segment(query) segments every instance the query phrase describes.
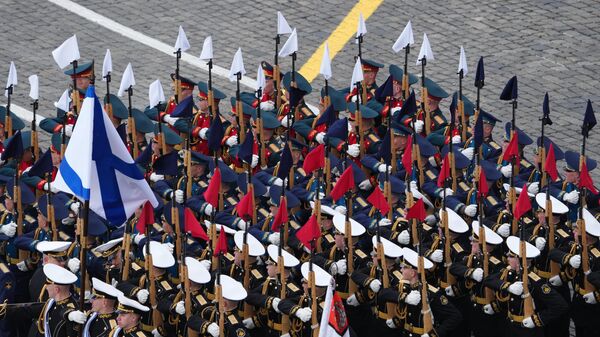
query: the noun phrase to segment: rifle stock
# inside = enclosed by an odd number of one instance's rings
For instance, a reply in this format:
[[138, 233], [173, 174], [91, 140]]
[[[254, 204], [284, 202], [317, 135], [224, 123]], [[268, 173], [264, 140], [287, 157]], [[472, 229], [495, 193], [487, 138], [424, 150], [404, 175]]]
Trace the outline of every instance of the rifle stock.
[[530, 317], [534, 314], [533, 301], [528, 285], [529, 280], [528, 273], [528, 267], [527, 262], [525, 241], [521, 239], [520, 243], [520, 247], [521, 263], [522, 273], [523, 295], [523, 313], [524, 317]]
[[428, 333], [433, 329], [433, 325], [432, 314], [429, 304], [428, 298], [428, 294], [426, 277], [424, 267], [424, 258], [420, 254], [418, 262], [418, 271], [420, 276], [421, 288], [421, 307], [422, 305], [421, 313], [423, 317], [423, 326], [424, 332]]
[[[279, 255], [277, 265], [279, 270], [281, 287], [280, 292], [280, 299], [283, 300], [286, 298], [286, 293], [287, 287], [286, 283], [285, 270], [283, 255]], [[283, 336], [288, 333], [290, 329], [290, 323], [289, 316], [281, 312], [281, 332]]]
[[444, 232], [444, 259], [445, 273], [446, 283], [450, 286], [456, 284], [456, 279], [454, 275], [450, 272], [451, 260], [451, 248], [450, 233], [448, 219], [448, 214], [445, 208], [442, 211], [442, 224]]

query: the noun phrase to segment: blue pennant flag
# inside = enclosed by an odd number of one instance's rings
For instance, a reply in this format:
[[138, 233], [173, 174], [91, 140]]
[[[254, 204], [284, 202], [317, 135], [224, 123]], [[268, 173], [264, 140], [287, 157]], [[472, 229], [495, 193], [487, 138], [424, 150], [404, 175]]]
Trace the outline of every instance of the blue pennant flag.
[[22, 158], [24, 150], [23, 145], [23, 141], [21, 135], [21, 131], [19, 130], [11, 137], [6, 141], [5, 146], [4, 152], [1, 154], [0, 158], [5, 161], [13, 158], [18, 159]]
[[550, 118], [549, 97], [548, 93], [546, 92], [543, 103], [543, 114], [542, 121], [544, 125], [552, 125], [553, 123]]
[[252, 162], [253, 151], [254, 139], [254, 135], [252, 131], [252, 129], [249, 129], [246, 134], [244, 141], [241, 145], [238, 154], [238, 158], [247, 163], [247, 164], [251, 164]]
[[332, 125], [337, 119], [336, 118], [335, 110], [333, 104], [330, 104], [324, 112], [319, 116], [317, 121], [316, 122], [315, 127], [324, 124], [328, 127]]
[[475, 150], [479, 149], [483, 142], [483, 121], [481, 113], [480, 113], [475, 123], [474, 128], [474, 140]]
[[484, 87], [485, 82], [485, 78], [484, 65], [483, 57], [480, 57], [477, 66], [475, 80], [475, 87], [480, 89]]
[[171, 117], [182, 118], [191, 118], [193, 115], [194, 102], [193, 101], [193, 95], [190, 95], [179, 102], [175, 108], [171, 113]]
[[277, 177], [278, 177], [283, 180], [284, 179], [288, 177], [291, 169], [293, 165], [293, 161], [292, 154], [290, 148], [289, 143], [286, 142], [286, 143], [283, 150], [282, 151], [281, 160], [280, 160], [277, 172]]
[[347, 118], [343, 118], [336, 121], [331, 125], [327, 131], [326, 136], [329, 138], [337, 138], [346, 141], [348, 137], [348, 120]]
[[501, 101], [502, 100], [516, 100], [518, 97], [518, 85], [517, 76], [513, 76], [507, 83], [500, 96]]
[[214, 152], [218, 151], [221, 147], [221, 143], [224, 136], [224, 131], [223, 126], [219, 112], [216, 112], [215, 116], [210, 125], [208, 133], [209, 137], [208, 138], [208, 146], [210, 151]]
[[178, 152], [173, 151], [158, 158], [157, 158], [153, 165], [153, 169], [156, 174], [164, 175], [177, 176], [178, 174], [178, 169], [177, 165], [178, 161]]
[[590, 132], [597, 123], [592, 106], [592, 104], [590, 100], [588, 98], [586, 110], [584, 117], [582, 128], [582, 134], [583, 136], [588, 137]]
[[41, 178], [45, 178], [45, 175], [52, 172], [53, 166], [51, 154], [51, 150], [49, 148], [41, 157], [41, 158], [36, 161], [28, 172], [29, 176], [36, 176]]
[[381, 102], [379, 103], [384, 103], [387, 99], [388, 97], [392, 97], [393, 95], [393, 83], [394, 79], [392, 75], [390, 75], [383, 84], [383, 85], [377, 88], [374, 95], [377, 101]]

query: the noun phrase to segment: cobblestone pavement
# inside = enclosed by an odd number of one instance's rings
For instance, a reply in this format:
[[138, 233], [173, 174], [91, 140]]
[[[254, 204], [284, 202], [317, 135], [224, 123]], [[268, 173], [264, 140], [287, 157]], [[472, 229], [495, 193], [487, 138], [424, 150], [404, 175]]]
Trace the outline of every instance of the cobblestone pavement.
[[[547, 132], [564, 149], [578, 150], [580, 142], [579, 130], [587, 99], [598, 100], [600, 61], [597, 56], [600, 51], [600, 23], [597, 18], [600, 11], [600, 5], [594, 0], [532, 0], [476, 1], [472, 0], [418, 1], [385, 0], [367, 21], [367, 33], [364, 44], [364, 56], [385, 63], [403, 64], [403, 54], [393, 54], [391, 46], [408, 20], [412, 20], [416, 43], [410, 58], [409, 71], [418, 72], [415, 61], [424, 31], [428, 34], [436, 59], [427, 65], [427, 74], [450, 92], [457, 89], [456, 71], [460, 44], [465, 47], [470, 71], [465, 82], [464, 92], [474, 100], [473, 78], [478, 56], [485, 56], [486, 84], [482, 94], [482, 106], [506, 121], [510, 120], [510, 104], [497, 100], [502, 88], [508, 79], [516, 74], [519, 78], [519, 107], [517, 113], [517, 124], [533, 138], [539, 135], [542, 99], [547, 90], [550, 95], [553, 124]], [[204, 37], [213, 35], [216, 64], [228, 69], [237, 46], [242, 47], [248, 76], [254, 77], [258, 61], [265, 59], [272, 62], [277, 9], [282, 11], [292, 27], [297, 27], [299, 36], [298, 70], [354, 6], [352, 1], [314, 0], [290, 1], [250, 1], [228, 0], [215, 1], [97, 0], [77, 0], [78, 4], [169, 45], [174, 45], [178, 26], [183, 25], [192, 46], [191, 55], [199, 55]], [[54, 114], [52, 103], [58, 99], [68, 82], [51, 58], [51, 51], [72, 34], [77, 33], [82, 57], [102, 62], [106, 48], [111, 49], [114, 67], [114, 92], [127, 62], [132, 62], [137, 83], [134, 94], [134, 104], [143, 108], [147, 103], [147, 89], [149, 84], [158, 77], [167, 90], [168, 75], [176, 67], [174, 58], [67, 11], [52, 2], [39, 0], [23, 1], [0, 0], [0, 8], [6, 29], [1, 30], [0, 76], [5, 76], [10, 60], [16, 61], [20, 81], [14, 97], [14, 103], [29, 109], [27, 76], [36, 72], [40, 77], [41, 114], [47, 116]], [[348, 85], [357, 48], [353, 41], [348, 41], [333, 61], [333, 86], [340, 88]], [[600, 130], [593, 130], [588, 149], [590, 156], [600, 159]], [[182, 63], [182, 74], [198, 80], [207, 78], [206, 73], [187, 63]], [[215, 85], [232, 95], [235, 85], [224, 78], [215, 78]], [[290, 59], [281, 60], [283, 70], [290, 69]], [[322, 77], [317, 77], [312, 84], [319, 89], [322, 85]], [[387, 70], [377, 78], [381, 84], [387, 74]], [[316, 103], [317, 97], [314, 93], [308, 100]]]

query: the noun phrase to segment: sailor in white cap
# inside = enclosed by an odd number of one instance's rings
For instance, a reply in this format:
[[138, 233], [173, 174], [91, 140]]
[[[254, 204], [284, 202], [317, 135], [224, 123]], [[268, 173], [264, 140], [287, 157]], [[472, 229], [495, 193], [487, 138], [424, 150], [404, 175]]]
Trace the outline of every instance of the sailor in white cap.
[[[537, 336], [544, 335], [543, 327], [568, 311], [568, 305], [562, 296], [533, 271], [529, 272], [529, 267], [532, 260], [540, 255], [540, 251], [533, 245], [514, 236], [509, 236], [506, 240], [506, 244], [509, 250], [508, 255], [508, 265], [506, 269], [486, 279], [485, 285], [498, 292], [497, 297], [500, 302], [506, 303], [506, 315], [509, 323], [505, 325], [506, 336]], [[523, 275], [525, 265], [521, 265], [522, 257], [523, 252], [526, 258], [528, 271], [527, 276]], [[522, 241], [525, 249], [521, 251]], [[524, 282], [527, 282], [527, 288], [524, 287]]]
[[[294, 268], [301, 262], [293, 255], [275, 245], [272, 244], [267, 247], [268, 257], [266, 263], [268, 276], [260, 286], [254, 288], [249, 294], [246, 302], [258, 308], [260, 308], [255, 316], [244, 319], [244, 325], [249, 329], [259, 328], [259, 334], [263, 335], [260, 330], [264, 331], [264, 335], [271, 336], [278, 336], [282, 335], [282, 317], [281, 312], [278, 307], [282, 297], [286, 298], [299, 296], [302, 292], [299, 285], [297, 285], [291, 277], [290, 268]], [[279, 255], [281, 254], [283, 265], [279, 265]], [[282, 289], [285, 285], [285, 292], [283, 293]], [[283, 278], [281, 274], [283, 271]]]
[[[424, 272], [433, 267], [433, 263], [410, 248], [404, 247], [402, 253], [402, 271], [403, 281], [399, 289], [385, 288], [378, 293], [378, 301], [395, 303], [399, 306], [393, 318], [389, 318], [386, 322], [391, 329], [400, 329], [402, 336], [414, 337], [421, 336], [450, 336], [449, 332], [455, 329], [462, 319], [461, 314], [455, 306], [450, 303], [443, 290], [431, 285], [421, 284], [418, 267], [420, 258], [423, 259]], [[432, 331], [425, 331], [423, 315], [432, 315], [435, 319]], [[426, 287], [427, 299], [430, 308], [427, 312], [423, 312], [422, 303], [422, 287]], [[397, 313], [405, 313], [406, 317], [399, 317]]]
[[[43, 241], [36, 244], [36, 249], [43, 254], [42, 260], [43, 265], [52, 264], [67, 268], [69, 251], [74, 247], [72, 242], [66, 241]], [[45, 290], [45, 286], [47, 283], [47, 278], [41, 266], [32, 275], [29, 285], [29, 291], [32, 302], [43, 302], [48, 298]]]
[[110, 332], [109, 337], [148, 337], [153, 336], [149, 333], [144, 331], [141, 327], [141, 319], [143, 315], [147, 315], [150, 310], [150, 308], [141, 304], [138, 302], [123, 295], [118, 296], [117, 314], [118, 312], [117, 321], [117, 326]]
[[90, 274], [105, 282], [110, 283], [121, 278], [120, 272], [121, 274], [122, 259], [121, 254], [117, 254], [121, 251], [123, 237], [114, 239], [100, 245], [91, 250], [92, 253], [90, 259], [87, 263], [95, 267], [88, 270]]
[[[238, 313], [239, 302], [244, 300], [248, 294], [241, 283], [226, 275], [220, 275], [220, 283], [222, 290], [223, 303], [224, 327], [223, 335], [227, 337], [246, 337], [248, 333]], [[217, 305], [206, 306], [200, 313], [191, 316], [188, 322], [188, 326], [202, 335], [215, 337], [219, 337], [220, 329], [218, 323], [218, 316], [216, 313]]]
[[123, 293], [111, 285], [104, 282], [96, 278], [92, 278], [91, 311], [90, 315], [85, 323], [83, 335], [85, 337], [106, 337], [117, 324], [117, 315], [116, 310], [117, 300]]
[[240, 231], [235, 232], [234, 237], [235, 246], [234, 247], [234, 260], [228, 270], [227, 274], [233, 278], [240, 281], [244, 280], [244, 265], [245, 263], [243, 253], [244, 239], [245, 237], [248, 248], [249, 279], [250, 281], [249, 289], [252, 289], [262, 283], [266, 279], [266, 274], [259, 264], [262, 263], [261, 256], [265, 254], [266, 251], [264, 246], [257, 238], [250, 234], [240, 230]]

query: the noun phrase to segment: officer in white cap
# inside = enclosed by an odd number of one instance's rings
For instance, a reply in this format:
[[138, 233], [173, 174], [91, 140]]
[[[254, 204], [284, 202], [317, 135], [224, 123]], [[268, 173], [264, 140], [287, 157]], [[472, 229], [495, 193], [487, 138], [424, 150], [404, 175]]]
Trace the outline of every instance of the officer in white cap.
[[[68, 255], [69, 251], [72, 247], [73, 243], [68, 241], [43, 241], [36, 244], [36, 249], [44, 255], [42, 259], [43, 265], [50, 264], [58, 265], [58, 266], [66, 268], [69, 260]], [[32, 302], [43, 302], [48, 298], [45, 290], [45, 286], [47, 282], [47, 278], [41, 265], [34, 273], [29, 284], [29, 291]]]
[[[203, 262], [188, 256], [185, 259], [189, 281], [190, 303], [190, 313], [194, 314], [202, 311], [204, 307], [212, 305], [211, 301], [207, 298], [204, 291], [205, 289], [204, 285], [210, 282], [211, 278], [210, 271], [206, 268]], [[177, 332], [178, 336], [185, 336], [186, 324], [186, 315], [187, 313], [185, 300], [186, 296], [184, 285], [183, 283], [180, 290], [174, 298], [170, 308], [172, 321], [176, 322]]]
[[123, 295], [118, 296], [117, 314], [118, 312], [117, 321], [117, 326], [110, 332], [109, 337], [148, 337], [153, 336], [149, 333], [144, 331], [141, 327], [141, 319], [142, 315], [146, 315], [150, 310], [150, 308], [141, 304], [138, 302]]
[[92, 253], [93, 257], [89, 257], [88, 264], [94, 264], [97, 268], [90, 268], [89, 273], [93, 276], [105, 282], [110, 283], [121, 278], [122, 266], [122, 257], [120, 253], [122, 245], [123, 239], [122, 237], [111, 240], [92, 249]]
[[96, 278], [92, 278], [91, 312], [84, 327], [83, 337], [90, 337], [94, 336], [102, 337], [106, 337], [117, 324], [117, 317], [116, 308], [118, 297], [124, 294], [123, 293], [111, 285], [104, 282]]
[[229, 267], [227, 274], [238, 281], [242, 281], [244, 278], [244, 263], [245, 263], [243, 254], [244, 238], [246, 238], [246, 243], [248, 246], [248, 258], [250, 278], [250, 284], [249, 288], [252, 289], [259, 285], [265, 280], [266, 276], [265, 269], [258, 265], [260, 257], [265, 254], [265, 248], [261, 242], [257, 238], [250, 234], [240, 230], [234, 233], [234, 239], [235, 244], [234, 251], [234, 261]]

